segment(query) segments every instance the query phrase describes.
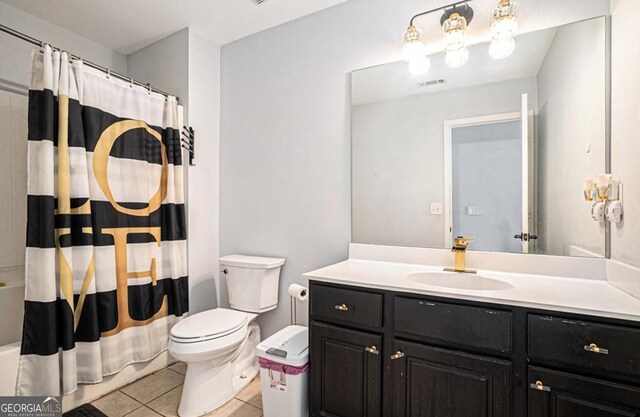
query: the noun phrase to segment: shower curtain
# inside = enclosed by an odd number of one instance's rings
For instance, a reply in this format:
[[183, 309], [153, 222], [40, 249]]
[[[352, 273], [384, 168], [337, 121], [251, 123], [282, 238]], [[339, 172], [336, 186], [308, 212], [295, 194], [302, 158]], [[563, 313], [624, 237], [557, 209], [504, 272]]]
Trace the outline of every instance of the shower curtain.
[[21, 395], [57, 395], [73, 392], [80, 383], [96, 383], [131, 363], [149, 360], [166, 350], [170, 328], [188, 311], [186, 237], [182, 158], [179, 133], [177, 101], [174, 97], [165, 97], [103, 73], [46, 46], [33, 52], [31, 85], [29, 95], [28, 166], [28, 203], [25, 316], [16, 394]]

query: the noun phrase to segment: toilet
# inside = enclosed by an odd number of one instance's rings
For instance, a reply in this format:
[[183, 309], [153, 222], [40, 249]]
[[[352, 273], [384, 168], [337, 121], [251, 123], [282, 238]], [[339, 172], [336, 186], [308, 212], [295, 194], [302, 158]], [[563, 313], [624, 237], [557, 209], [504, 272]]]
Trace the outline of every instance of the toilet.
[[230, 309], [218, 308], [198, 313], [188, 317], [178, 323], [171, 329], [168, 347], [169, 352], [174, 358], [187, 364], [187, 369], [178, 413], [180, 417], [195, 417], [203, 415], [223, 405], [239, 393], [259, 372], [256, 348], [260, 341], [260, 330], [254, 319], [260, 314], [275, 309], [278, 303], [278, 288], [281, 267], [286, 260], [279, 258], [272, 258], [238, 255], [230, 255], [220, 259], [220, 266], [227, 283]]

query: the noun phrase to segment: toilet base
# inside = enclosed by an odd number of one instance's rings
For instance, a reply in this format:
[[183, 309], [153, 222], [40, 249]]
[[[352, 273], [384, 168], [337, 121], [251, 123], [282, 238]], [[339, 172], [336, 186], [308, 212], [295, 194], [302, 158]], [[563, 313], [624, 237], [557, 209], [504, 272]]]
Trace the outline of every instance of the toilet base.
[[217, 409], [235, 397], [240, 391], [246, 387], [259, 372], [256, 348], [260, 341], [260, 331], [257, 324], [252, 323], [247, 328], [248, 335], [246, 340], [233, 352], [222, 357], [206, 361], [187, 363], [187, 367], [181, 400], [178, 410], [179, 417], [198, 417]]

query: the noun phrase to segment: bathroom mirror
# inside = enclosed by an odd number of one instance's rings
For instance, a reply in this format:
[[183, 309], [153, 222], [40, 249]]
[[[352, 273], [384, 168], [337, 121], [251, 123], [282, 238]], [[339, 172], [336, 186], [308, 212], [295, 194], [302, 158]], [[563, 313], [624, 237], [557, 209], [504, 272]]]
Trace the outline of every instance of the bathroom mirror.
[[602, 257], [606, 255], [607, 226], [592, 219], [592, 202], [585, 201], [583, 180], [608, 171], [608, 22], [606, 16], [588, 20], [517, 36], [515, 53], [505, 59], [495, 60], [489, 57], [489, 43], [470, 46], [468, 63], [459, 69], [446, 67], [444, 53], [431, 55], [431, 69], [423, 76], [410, 75], [407, 62], [400, 61], [352, 72], [352, 242], [359, 243], [436, 248], [451, 248], [453, 235], [473, 236], [470, 250], [574, 256]]

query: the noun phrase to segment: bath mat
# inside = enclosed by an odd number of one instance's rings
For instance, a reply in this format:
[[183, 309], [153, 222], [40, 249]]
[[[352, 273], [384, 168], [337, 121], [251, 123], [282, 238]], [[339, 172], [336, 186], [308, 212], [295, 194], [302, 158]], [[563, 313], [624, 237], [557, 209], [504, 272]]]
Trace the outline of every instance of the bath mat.
[[63, 414], [63, 417], [109, 417], [103, 413], [91, 404], [85, 404], [78, 407]]

